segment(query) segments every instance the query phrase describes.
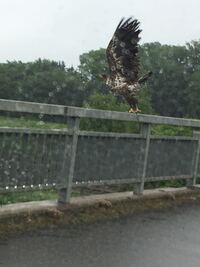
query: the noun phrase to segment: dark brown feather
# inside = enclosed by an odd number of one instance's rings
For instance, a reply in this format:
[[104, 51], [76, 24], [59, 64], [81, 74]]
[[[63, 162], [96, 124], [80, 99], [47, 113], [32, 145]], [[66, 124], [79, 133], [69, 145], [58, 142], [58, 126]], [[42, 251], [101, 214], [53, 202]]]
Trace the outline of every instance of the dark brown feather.
[[128, 82], [133, 82], [138, 80], [139, 65], [138, 52], [138, 43], [140, 39], [139, 35], [141, 31], [139, 28], [140, 23], [136, 20], [131, 17], [125, 20], [124, 17], [118, 25], [112, 38], [108, 46], [106, 51], [107, 57], [110, 73], [111, 78], [113, 79], [117, 76], [122, 77], [124, 81]]

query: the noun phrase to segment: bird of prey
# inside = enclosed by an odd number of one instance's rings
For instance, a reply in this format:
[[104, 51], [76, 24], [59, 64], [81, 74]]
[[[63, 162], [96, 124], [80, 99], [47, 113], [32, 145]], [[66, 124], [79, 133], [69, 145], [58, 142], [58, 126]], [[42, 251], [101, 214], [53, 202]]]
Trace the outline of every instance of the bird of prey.
[[102, 74], [101, 76], [105, 82], [114, 94], [122, 95], [125, 100], [130, 106], [129, 112], [137, 113], [142, 111], [138, 107], [138, 95], [140, 91], [142, 84], [151, 76], [152, 72], [150, 71], [145, 75], [139, 78], [139, 68], [138, 47], [138, 43], [140, 39], [139, 35], [141, 31], [139, 28], [139, 21], [131, 17], [127, 19], [122, 18], [116, 29], [112, 38], [106, 50], [106, 54], [109, 68], [109, 75]]

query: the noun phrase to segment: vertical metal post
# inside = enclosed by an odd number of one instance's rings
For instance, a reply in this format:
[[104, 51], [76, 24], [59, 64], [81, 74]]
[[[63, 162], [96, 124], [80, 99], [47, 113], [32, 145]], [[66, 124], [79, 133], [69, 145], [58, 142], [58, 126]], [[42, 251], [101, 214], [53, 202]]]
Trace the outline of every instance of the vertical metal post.
[[[73, 137], [72, 135], [72, 140], [70, 152], [70, 158], [69, 173], [64, 173], [64, 174], [66, 177], [66, 187], [60, 189], [59, 191], [59, 195], [58, 202], [61, 203], [69, 203], [70, 201], [72, 187], [72, 183], [73, 181], [75, 164], [77, 147], [78, 139], [78, 135], [80, 120], [80, 118], [76, 117], [69, 117], [67, 121], [68, 125], [68, 129], [72, 131]], [[67, 158], [66, 159], [67, 149], [65, 146], [64, 164], [65, 166]], [[63, 170], [65, 170], [65, 167], [63, 167]], [[67, 144], [64, 145], [67, 146]]]
[[190, 179], [187, 181], [187, 185], [188, 187], [195, 186], [197, 177], [198, 175], [198, 165], [199, 161], [200, 147], [200, 132], [194, 131], [193, 134], [193, 136], [198, 138], [197, 144], [196, 148], [194, 152], [193, 167], [192, 175], [192, 179]]
[[147, 123], [143, 123], [141, 126], [141, 135], [146, 138], [144, 154], [143, 168], [142, 169], [141, 182], [137, 184], [136, 184], [135, 188], [134, 193], [139, 195], [143, 193], [144, 189], [144, 185], [145, 181], [146, 173], [148, 158], [149, 151], [150, 139], [151, 129], [151, 125]]

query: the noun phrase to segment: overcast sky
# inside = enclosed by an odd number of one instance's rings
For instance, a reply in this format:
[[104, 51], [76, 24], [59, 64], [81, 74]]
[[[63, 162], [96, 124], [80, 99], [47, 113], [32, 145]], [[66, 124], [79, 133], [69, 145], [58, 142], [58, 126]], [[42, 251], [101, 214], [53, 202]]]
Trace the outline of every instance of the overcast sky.
[[24, 62], [32, 61], [40, 57], [55, 60], [64, 60], [67, 66], [73, 65], [76, 66], [79, 61], [79, 55], [92, 49], [98, 49], [102, 47], [106, 47], [120, 19], [124, 16], [126, 17], [132, 15], [141, 21], [141, 27], [143, 31], [141, 35], [141, 43], [158, 41], [163, 44], [177, 44], [182, 45], [194, 39], [199, 41], [200, 37], [200, 0], [96, 0], [0, 0], [0, 62], [16, 60], [20, 60]]

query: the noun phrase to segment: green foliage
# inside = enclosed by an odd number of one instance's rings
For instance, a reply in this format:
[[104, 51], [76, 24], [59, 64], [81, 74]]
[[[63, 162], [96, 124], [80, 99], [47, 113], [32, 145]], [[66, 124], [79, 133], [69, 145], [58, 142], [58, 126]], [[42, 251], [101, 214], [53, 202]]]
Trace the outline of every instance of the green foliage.
[[180, 127], [168, 125], [154, 125], [152, 128], [152, 134], [162, 136], [192, 136], [192, 129], [188, 127]]
[[63, 62], [58, 62], [38, 59], [37, 61], [28, 63], [16, 62], [16, 61], [5, 64], [0, 64], [0, 98], [30, 101], [39, 102], [60, 104], [69, 105], [74, 105], [78, 106], [82, 105], [84, 98], [84, 87], [82, 82], [82, 78], [79, 72], [78, 72], [72, 68], [66, 69]]
[[49, 200], [53, 199], [57, 199], [57, 191], [52, 189], [53, 190], [44, 190], [25, 192], [13, 192], [2, 194], [0, 196], [0, 205], [8, 204], [13, 203], [23, 202], [34, 201]]
[[[0, 206], [3, 205], [14, 203], [25, 202], [33, 201], [52, 200], [56, 200], [58, 197], [58, 190], [56, 189], [47, 189], [45, 190], [28, 191], [20, 192], [14, 191], [0, 194]], [[72, 197], [77, 197], [81, 195], [85, 195], [92, 194], [92, 191], [87, 189], [87, 188], [82, 187], [80, 188], [76, 187], [78, 188], [73, 189], [72, 193]]]
[[[117, 121], [113, 121], [90, 119], [83, 119], [80, 124], [81, 129], [88, 130], [98, 131], [119, 132], [133, 132], [138, 131], [138, 124], [136, 123], [125, 122]], [[128, 105], [119, 101], [116, 97], [111, 94], [105, 95], [97, 93], [93, 95], [92, 95], [84, 105], [84, 107], [89, 108], [101, 109], [104, 110], [123, 111], [127, 112], [128, 110]]]
[[179, 179], [177, 180], [166, 180], [154, 182], [146, 182], [145, 185], [145, 189], [164, 188], [170, 188], [168, 187], [176, 188], [185, 187], [187, 182], [185, 179]]
[[196, 71], [191, 74], [191, 79], [189, 83], [188, 84], [188, 103], [187, 110], [188, 116], [190, 116], [192, 118], [199, 118], [200, 116], [200, 109], [198, 108], [200, 105], [200, 70]]
[[147, 43], [141, 46], [140, 52], [141, 60], [141, 71], [149, 70], [153, 70], [153, 75], [147, 84], [151, 97], [151, 101], [153, 109], [157, 114], [167, 116], [199, 118], [200, 114], [199, 110], [200, 92], [199, 82], [200, 60], [200, 41], [193, 41], [183, 46], [178, 46], [162, 45], [159, 43]]
[[106, 53], [105, 49], [102, 48], [98, 50], [92, 50], [87, 53], [80, 55], [80, 64], [78, 67], [78, 69], [85, 83], [84, 85], [87, 96], [90, 96], [97, 93], [107, 94], [109, 93], [109, 89], [108, 88], [105, 84], [100, 77], [101, 74], [108, 74], [108, 66], [106, 58]]
[[98, 50], [92, 50], [87, 53], [80, 55], [80, 62], [79, 69], [83, 76], [84, 75], [89, 80], [91, 80], [99, 77], [97, 76], [103, 73], [108, 73], [108, 68], [106, 58], [106, 53], [105, 49], [102, 48]]
[[188, 74], [186, 68], [187, 64], [187, 60], [188, 52], [186, 48], [181, 46], [174, 46], [162, 45], [158, 43], [152, 43], [148, 44], [144, 44], [141, 48], [140, 52], [141, 56], [141, 64], [143, 69], [153, 70], [153, 77], [148, 81], [148, 86], [151, 96], [153, 108], [157, 114], [168, 116], [176, 116], [180, 117], [184, 116], [186, 112], [187, 102], [187, 95], [186, 97]]
[[32, 128], [49, 129], [53, 129], [66, 128], [66, 124], [63, 123], [47, 122], [46, 121], [34, 118], [29, 118], [21, 117], [17, 118], [5, 116], [0, 116], [0, 127], [11, 127], [28, 128]]

